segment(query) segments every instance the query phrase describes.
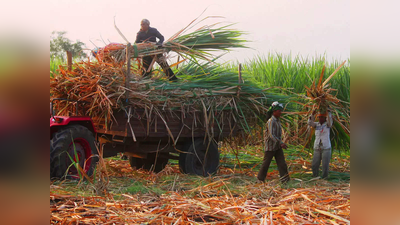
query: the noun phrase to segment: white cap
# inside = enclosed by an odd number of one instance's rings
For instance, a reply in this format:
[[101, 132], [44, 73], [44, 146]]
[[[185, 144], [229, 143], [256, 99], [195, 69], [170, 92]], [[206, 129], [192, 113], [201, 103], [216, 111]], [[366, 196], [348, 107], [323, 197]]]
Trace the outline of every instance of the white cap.
[[277, 101], [276, 101], [272, 103], [272, 106], [277, 106], [277, 105], [283, 108], [283, 105]]

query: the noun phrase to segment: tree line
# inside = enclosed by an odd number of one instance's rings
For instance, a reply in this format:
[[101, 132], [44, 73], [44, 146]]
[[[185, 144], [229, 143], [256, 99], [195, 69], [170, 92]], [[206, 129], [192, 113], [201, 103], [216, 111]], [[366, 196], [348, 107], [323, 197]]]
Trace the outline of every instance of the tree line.
[[73, 60], [74, 59], [83, 59], [88, 57], [88, 55], [83, 51], [85, 47], [86, 47], [84, 43], [78, 40], [74, 42], [66, 37], [64, 36], [68, 33], [65, 31], [54, 31], [51, 33], [50, 40], [50, 54], [51, 60], [56, 60], [54, 59], [60, 60], [64, 63], [67, 59], [67, 51], [71, 52]]

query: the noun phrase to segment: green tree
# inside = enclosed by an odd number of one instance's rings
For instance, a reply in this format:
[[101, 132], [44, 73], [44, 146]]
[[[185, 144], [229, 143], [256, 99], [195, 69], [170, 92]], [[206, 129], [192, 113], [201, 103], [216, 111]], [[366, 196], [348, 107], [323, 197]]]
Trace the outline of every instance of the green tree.
[[66, 51], [70, 51], [74, 59], [83, 59], [87, 57], [87, 54], [83, 51], [83, 47], [85, 47], [84, 43], [77, 40], [75, 44], [69, 39], [64, 36], [67, 32], [65, 31], [53, 31], [51, 36], [50, 37], [50, 54], [52, 59], [56, 58], [62, 60], [62, 62], [65, 62], [66, 58]]

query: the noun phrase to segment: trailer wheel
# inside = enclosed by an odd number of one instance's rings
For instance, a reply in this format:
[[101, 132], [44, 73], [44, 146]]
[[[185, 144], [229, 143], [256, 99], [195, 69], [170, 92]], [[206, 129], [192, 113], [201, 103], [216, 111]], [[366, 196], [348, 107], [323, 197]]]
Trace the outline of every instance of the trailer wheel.
[[179, 156], [179, 168], [181, 173], [186, 174], [186, 167], [185, 169], [186, 165], [186, 155], [188, 154], [184, 153], [180, 153]]
[[63, 178], [76, 179], [80, 178], [78, 170], [73, 164], [73, 161], [77, 162], [88, 176], [92, 175], [96, 164], [98, 160], [97, 151], [95, 144], [95, 139], [93, 133], [85, 127], [80, 125], [73, 125], [60, 130], [54, 134], [52, 139], [50, 141], [50, 178]]
[[[187, 153], [184, 153], [180, 152], [179, 157], [179, 168], [181, 173], [185, 174], [187, 173], [186, 170], [186, 157]], [[182, 149], [181, 150], [181, 151], [186, 152], [187, 152], [192, 143], [192, 141], [186, 141], [184, 144]]]
[[[133, 157], [129, 157], [129, 161], [132, 168], [137, 169], [143, 168], [145, 170], [149, 171], [151, 170], [157, 173], [163, 170], [167, 164], [168, 162], [168, 155], [164, 153], [159, 153], [157, 157], [157, 162], [156, 159], [156, 154], [154, 153], [150, 153], [152, 154], [148, 154], [147, 158], [145, 159]], [[157, 163], [154, 165], [155, 161]]]
[[130, 166], [134, 169], [138, 169], [143, 167], [144, 163], [144, 159], [135, 157], [129, 156], [129, 160]]
[[[158, 155], [155, 153], [150, 153], [152, 154], [148, 154], [148, 156], [145, 161], [144, 165], [144, 169], [150, 171], [150, 170], [156, 173], [158, 173], [162, 171], [166, 166], [168, 163], [169, 158], [168, 157], [168, 153], [158, 153]], [[156, 159], [157, 156], [157, 161]]]
[[190, 174], [198, 175], [203, 176], [207, 176], [216, 173], [219, 165], [219, 155], [218, 148], [217, 144], [212, 140], [210, 144], [207, 151], [208, 141], [203, 143], [204, 138], [197, 138], [191, 145], [188, 150], [188, 154], [186, 156], [185, 164], [186, 172]]

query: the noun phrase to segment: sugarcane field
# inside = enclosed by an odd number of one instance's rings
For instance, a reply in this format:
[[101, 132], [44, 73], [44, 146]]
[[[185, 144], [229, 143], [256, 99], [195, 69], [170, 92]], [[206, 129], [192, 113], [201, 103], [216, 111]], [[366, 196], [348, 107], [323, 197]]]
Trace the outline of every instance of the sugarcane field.
[[162, 36], [163, 28], [146, 19], [137, 22], [141, 27], [135, 39], [129, 38], [114, 19], [113, 28], [123, 41], [104, 40], [102, 46], [85, 50], [86, 56], [74, 59], [71, 52], [63, 52], [65, 60], [50, 58], [50, 224], [308, 224], [350, 224], [350, 59], [330, 60], [322, 54], [312, 58], [274, 52], [266, 55], [255, 53], [249, 60], [221, 62], [220, 58], [250, 48], [249, 33], [237, 28], [235, 22], [224, 21], [214, 22], [212, 17], [201, 16], [191, 19], [171, 36]]

